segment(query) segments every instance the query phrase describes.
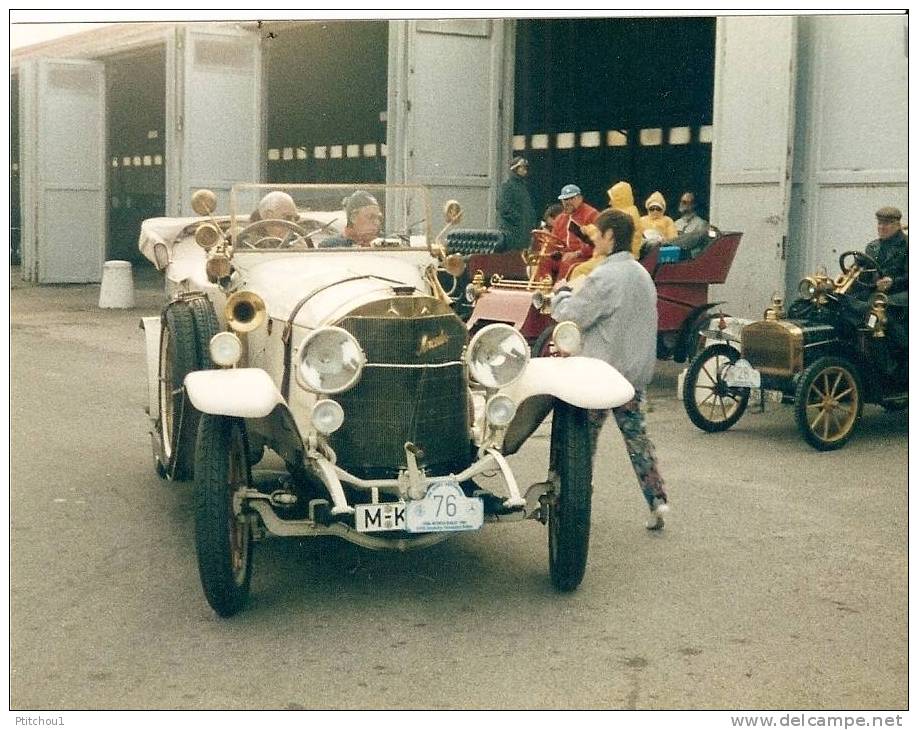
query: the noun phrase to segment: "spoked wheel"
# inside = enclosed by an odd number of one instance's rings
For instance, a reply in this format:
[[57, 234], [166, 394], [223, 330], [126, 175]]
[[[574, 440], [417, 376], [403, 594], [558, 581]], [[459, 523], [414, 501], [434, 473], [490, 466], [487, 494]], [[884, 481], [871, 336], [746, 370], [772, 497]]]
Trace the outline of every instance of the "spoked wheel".
[[729, 387], [725, 378], [727, 370], [739, 359], [739, 354], [735, 348], [722, 343], [707, 347], [692, 360], [687, 371], [683, 387], [683, 403], [690, 420], [700, 429], [710, 432], [718, 432], [727, 430], [741, 418], [747, 407], [750, 394], [749, 388]]
[[589, 544], [592, 486], [592, 462], [588, 418], [588, 411], [558, 401], [555, 406], [552, 424], [551, 467], [556, 476], [554, 482], [556, 486], [549, 504], [549, 564], [551, 580], [556, 589], [563, 592], [572, 591], [578, 587], [585, 573]]
[[841, 448], [847, 442], [854, 430], [861, 415], [863, 405], [861, 380], [856, 367], [842, 357], [822, 357], [811, 364], [802, 374], [795, 395], [795, 417], [799, 430], [806, 441], [817, 450], [825, 451]]
[[223, 617], [233, 616], [244, 606], [249, 594], [253, 549], [250, 524], [243, 509], [243, 492], [251, 484], [244, 425], [240, 419], [204, 414], [201, 418], [196, 448], [195, 469], [195, 537], [200, 577], [207, 601], [217, 614]]

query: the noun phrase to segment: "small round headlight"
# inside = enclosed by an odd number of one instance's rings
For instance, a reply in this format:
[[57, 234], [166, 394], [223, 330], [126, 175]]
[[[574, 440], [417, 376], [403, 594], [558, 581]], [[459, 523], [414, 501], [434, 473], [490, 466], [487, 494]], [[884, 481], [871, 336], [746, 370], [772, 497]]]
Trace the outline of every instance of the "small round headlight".
[[506, 324], [499, 323], [489, 325], [483, 328], [472, 338], [468, 349], [467, 360], [471, 377], [485, 387], [494, 388], [503, 387], [515, 381], [522, 373], [529, 361], [530, 349], [522, 335], [512, 327]]
[[321, 434], [328, 435], [336, 431], [343, 425], [344, 417], [344, 412], [342, 406], [335, 401], [324, 399], [318, 401], [313, 408], [311, 418], [312, 424]]
[[474, 304], [478, 297], [478, 291], [476, 286], [474, 283], [470, 283], [465, 287], [465, 291], [464, 293], [465, 299], [468, 304]]
[[486, 406], [486, 413], [488, 422], [493, 426], [501, 428], [506, 427], [512, 420], [516, 412], [516, 405], [512, 399], [504, 395], [496, 395], [489, 399]]
[[582, 339], [579, 327], [574, 322], [568, 321], [557, 324], [553, 330], [552, 339], [557, 350], [566, 355], [576, 355], [581, 351], [582, 345]]
[[304, 339], [299, 351], [299, 359], [296, 371], [297, 379], [301, 386], [315, 392], [328, 394], [342, 392], [354, 386], [360, 377], [366, 358], [356, 339], [347, 331], [338, 327], [324, 327], [313, 332]]
[[212, 337], [209, 344], [209, 349], [211, 360], [217, 365], [223, 367], [231, 367], [237, 364], [242, 355], [242, 345], [240, 340], [233, 332], [220, 332]]
[[801, 280], [797, 290], [800, 297], [809, 299], [815, 296], [817, 292], [816, 282], [808, 277]]

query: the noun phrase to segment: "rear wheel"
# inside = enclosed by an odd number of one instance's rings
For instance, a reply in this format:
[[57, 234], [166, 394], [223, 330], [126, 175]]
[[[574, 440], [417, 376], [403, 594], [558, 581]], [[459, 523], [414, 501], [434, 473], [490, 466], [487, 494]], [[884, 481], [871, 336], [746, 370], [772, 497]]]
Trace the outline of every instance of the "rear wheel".
[[251, 484], [244, 425], [240, 419], [205, 414], [201, 417], [195, 455], [195, 538], [200, 576], [206, 599], [215, 612], [223, 617], [233, 616], [244, 606], [249, 594], [252, 567], [253, 545], [250, 524], [243, 509], [243, 492]]
[[592, 463], [588, 417], [588, 411], [559, 401], [555, 405], [552, 425], [551, 464], [556, 476], [554, 482], [556, 488], [550, 502], [548, 523], [549, 533], [549, 564], [551, 580], [557, 590], [565, 592], [574, 591], [581, 582], [585, 572], [589, 545], [592, 486]]
[[834, 450], [843, 447], [852, 434], [860, 418], [863, 405], [861, 380], [857, 368], [846, 359], [837, 357], [822, 357], [811, 364], [802, 374], [795, 394], [795, 419], [802, 436], [814, 448], [821, 451]]
[[728, 345], [720, 343], [707, 347], [693, 358], [687, 370], [683, 386], [683, 401], [686, 412], [693, 424], [703, 430], [710, 432], [718, 432], [727, 430], [741, 418], [747, 407], [750, 394], [749, 388], [728, 387], [725, 378], [726, 372], [740, 357], [736, 349]]

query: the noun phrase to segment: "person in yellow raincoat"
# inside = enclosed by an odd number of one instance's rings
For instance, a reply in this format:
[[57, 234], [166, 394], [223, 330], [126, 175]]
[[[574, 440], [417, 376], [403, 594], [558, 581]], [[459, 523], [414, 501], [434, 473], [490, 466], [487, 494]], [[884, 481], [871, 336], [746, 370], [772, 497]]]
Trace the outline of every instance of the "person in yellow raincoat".
[[611, 186], [607, 191], [609, 199], [609, 207], [629, 214], [634, 223], [634, 232], [632, 237], [631, 248], [632, 253], [637, 260], [639, 256], [643, 240], [642, 236], [644, 228], [640, 214], [634, 203], [634, 198], [632, 188], [628, 182], [620, 181]]
[[678, 233], [675, 226], [674, 222], [670, 217], [665, 215], [666, 206], [666, 202], [660, 191], [656, 191], [645, 201], [645, 208], [648, 214], [640, 218], [645, 229], [655, 228], [662, 236], [664, 241], [670, 241], [677, 237]]

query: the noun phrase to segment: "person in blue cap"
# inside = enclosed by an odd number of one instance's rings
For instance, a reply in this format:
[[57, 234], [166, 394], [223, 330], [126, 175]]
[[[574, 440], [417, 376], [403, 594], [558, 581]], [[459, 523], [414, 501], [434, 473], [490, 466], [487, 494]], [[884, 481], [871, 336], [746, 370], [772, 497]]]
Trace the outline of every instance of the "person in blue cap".
[[553, 235], [565, 242], [567, 248], [555, 273], [557, 279], [565, 278], [571, 268], [590, 259], [593, 254], [593, 247], [588, 237], [581, 232], [582, 227], [593, 223], [599, 215], [597, 210], [585, 202], [581, 189], [576, 184], [566, 184], [562, 188], [558, 198], [563, 208], [563, 213], [556, 218], [552, 231]]

